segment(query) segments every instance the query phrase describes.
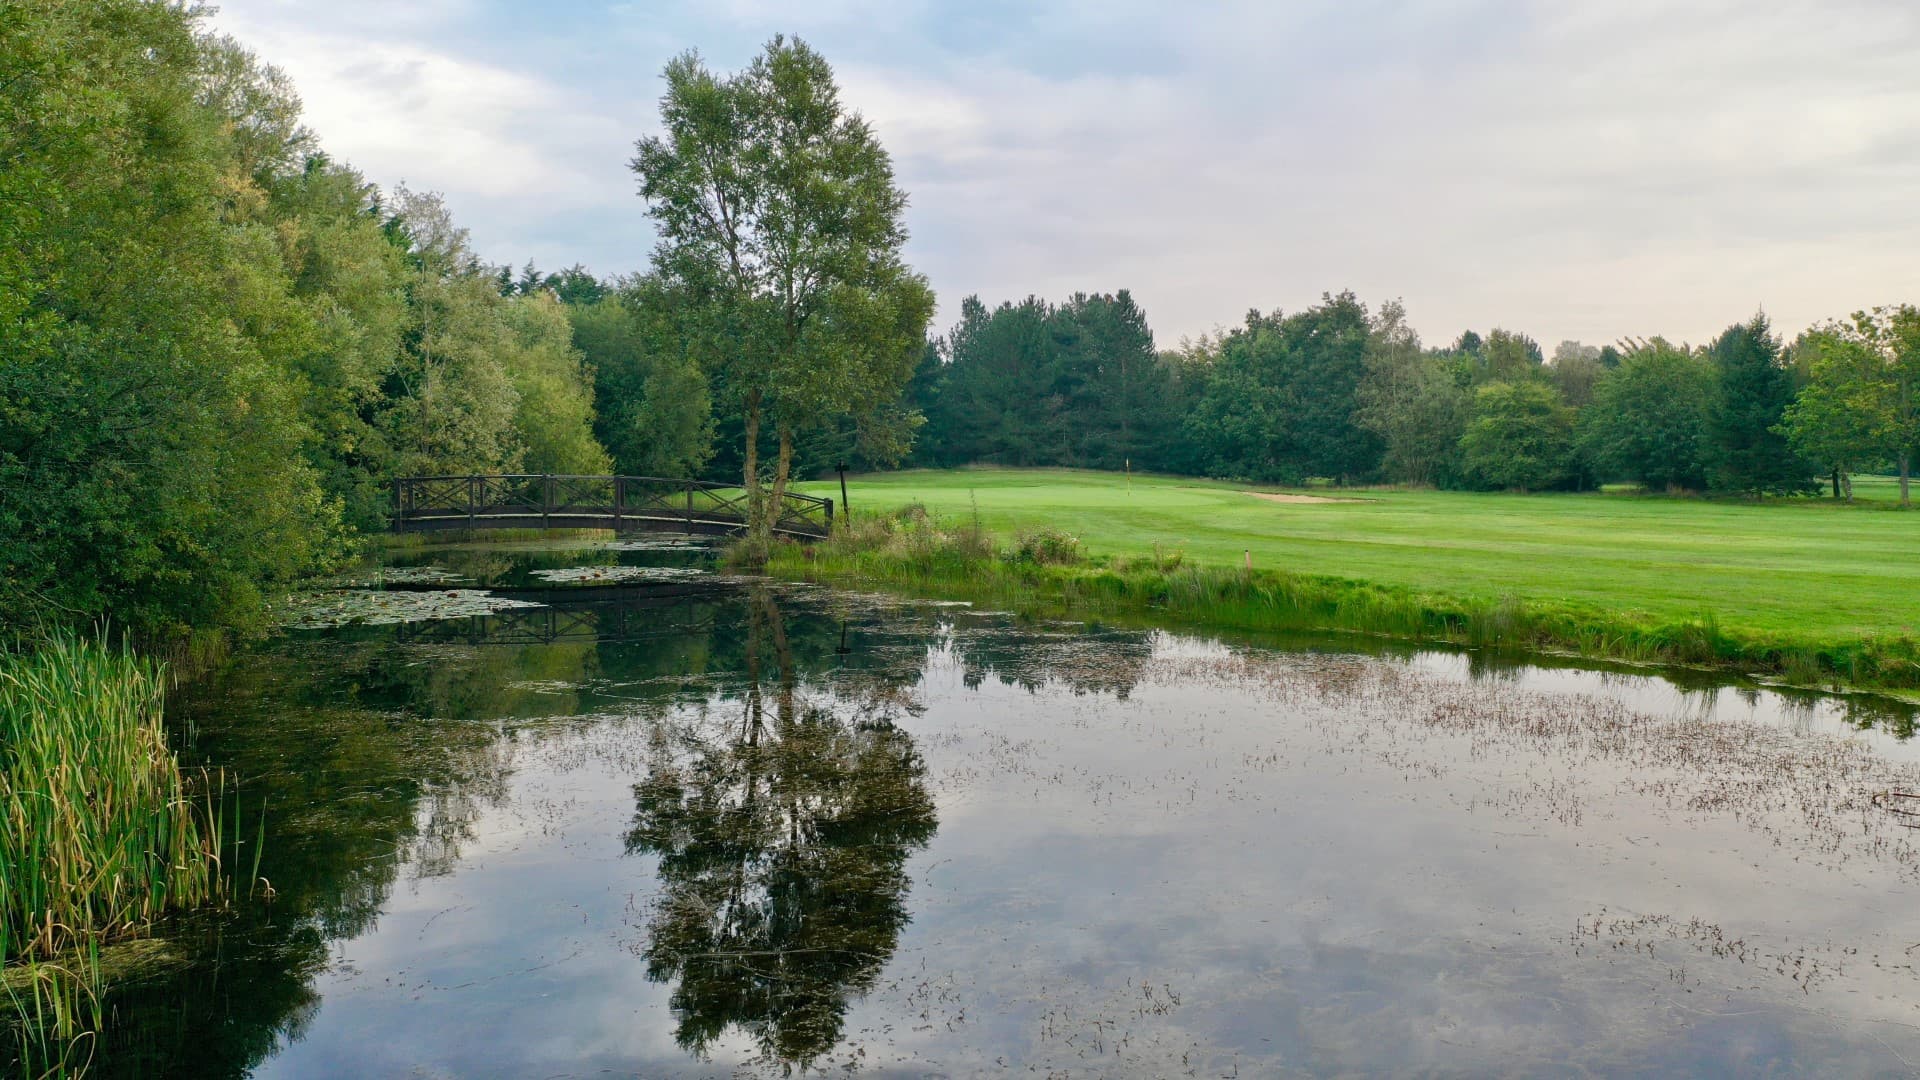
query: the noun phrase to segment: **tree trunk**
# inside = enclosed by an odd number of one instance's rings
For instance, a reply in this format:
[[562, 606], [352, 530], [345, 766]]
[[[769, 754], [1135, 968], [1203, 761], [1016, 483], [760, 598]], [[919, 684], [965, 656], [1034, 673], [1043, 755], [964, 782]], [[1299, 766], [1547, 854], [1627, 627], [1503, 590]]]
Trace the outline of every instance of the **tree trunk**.
[[743, 718], [742, 742], [748, 746], [757, 745], [759, 732], [763, 726], [760, 663], [761, 620], [758, 608], [751, 608], [748, 614], [748, 627], [745, 656], [747, 679], [745, 707]]
[[1837, 500], [1841, 498], [1840, 477], [1840, 471], [1837, 467], [1832, 470], [1831, 476], [1832, 490], [1833, 497]]
[[774, 478], [767, 516], [770, 541], [772, 526], [778, 522], [789, 483], [793, 448], [791, 428], [783, 422], [778, 424], [778, 453]]
[[777, 701], [777, 716], [783, 734], [791, 729], [796, 717], [797, 673], [792, 651], [784, 627], [784, 621], [770, 590], [759, 590], [758, 597], [774, 647], [779, 676], [779, 695]]
[[768, 534], [758, 473], [758, 442], [761, 417], [761, 393], [756, 389], [749, 392], [746, 399], [744, 463], [743, 483], [747, 507], [747, 541], [750, 554], [756, 562], [766, 556]]
[[1853, 499], [1853, 492], [1850, 473], [1842, 473], [1841, 483], [1845, 501], [1851, 503]]
[[1899, 456], [1899, 503], [1902, 508], [1910, 508], [1909, 487], [1911, 450], [1903, 449]]

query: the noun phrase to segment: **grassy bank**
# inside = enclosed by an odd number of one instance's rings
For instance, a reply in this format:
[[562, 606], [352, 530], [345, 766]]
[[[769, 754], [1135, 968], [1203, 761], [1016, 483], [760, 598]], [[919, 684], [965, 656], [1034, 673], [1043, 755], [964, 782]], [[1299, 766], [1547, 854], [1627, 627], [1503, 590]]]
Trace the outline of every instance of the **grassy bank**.
[[1682, 617], [1517, 595], [1485, 596], [1284, 570], [1196, 564], [1183, 551], [1166, 547], [1125, 555], [1087, 551], [1081, 540], [1059, 529], [1029, 529], [1002, 540], [985, 527], [986, 514], [944, 518], [914, 506], [893, 515], [859, 517], [831, 541], [812, 546], [783, 545], [768, 567], [773, 574], [814, 580], [884, 585], [1032, 611], [1142, 615], [1189, 626], [1244, 630], [1340, 630], [1459, 645], [1569, 652], [1596, 658], [1709, 667], [1770, 676], [1803, 685], [1831, 683], [1904, 690], [1920, 689], [1920, 646], [1910, 634], [1797, 633], [1724, 623], [1711, 614]]
[[159, 665], [118, 649], [57, 637], [31, 652], [0, 655], [0, 960], [7, 965], [0, 980], [0, 1002], [11, 1004], [14, 1036], [34, 1073], [72, 1069], [75, 1040], [96, 1025], [97, 988], [124, 943], [145, 935], [156, 918], [170, 910], [198, 906], [219, 898], [224, 890], [213, 792], [194, 789], [180, 768], [162, 727], [163, 682]]
[[[1920, 622], [1920, 561], [1906, 556], [1920, 546], [1920, 517], [1879, 502], [1850, 507], [1825, 500], [1713, 501], [1619, 494], [1527, 495], [1421, 491], [1316, 491], [1305, 494], [1339, 501], [1278, 502], [1248, 494], [1248, 484], [1135, 476], [1130, 490], [1123, 476], [1074, 470], [969, 470], [901, 472], [849, 479], [855, 518], [918, 502], [944, 521], [970, 520], [975, 508], [984, 527], [1005, 537], [1048, 526], [1072, 534], [1095, 556], [1144, 559], [1156, 549], [1181, 552], [1188, 566], [1240, 569], [1249, 550], [1255, 569], [1357, 581], [1484, 606], [1515, 598], [1530, 608], [1605, 612], [1633, 625], [1677, 624], [1713, 618], [1732, 632], [1818, 643], [1856, 642], [1867, 637], [1913, 635]], [[1864, 480], [1855, 486], [1864, 493], [1879, 490]], [[838, 485], [811, 485], [820, 494]]]

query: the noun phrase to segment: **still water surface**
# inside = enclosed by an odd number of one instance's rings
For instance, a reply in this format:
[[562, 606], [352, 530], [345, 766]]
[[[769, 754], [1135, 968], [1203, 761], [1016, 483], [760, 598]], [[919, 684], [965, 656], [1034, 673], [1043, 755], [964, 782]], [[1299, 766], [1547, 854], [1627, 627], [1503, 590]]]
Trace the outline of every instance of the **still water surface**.
[[[179, 701], [195, 758], [239, 774], [246, 814], [265, 804], [272, 910], [183, 930], [206, 959], [115, 1001], [120, 1025], [101, 1050], [106, 1074], [487, 1077], [776, 1075], [803, 1070], [878, 1076], [1248, 1076], [1374, 1073], [1909, 1075], [1920, 1058], [1920, 840], [1876, 793], [1920, 790], [1909, 716], [1896, 706], [1412, 651], [1363, 654], [1347, 644], [1227, 641], [1125, 628], [1031, 622], [957, 606], [687, 573], [615, 587], [590, 572], [573, 593], [514, 593], [545, 605], [459, 619], [300, 632], [240, 658]], [[490, 585], [544, 586], [570, 565], [701, 567], [699, 552], [489, 548], [418, 556]]]

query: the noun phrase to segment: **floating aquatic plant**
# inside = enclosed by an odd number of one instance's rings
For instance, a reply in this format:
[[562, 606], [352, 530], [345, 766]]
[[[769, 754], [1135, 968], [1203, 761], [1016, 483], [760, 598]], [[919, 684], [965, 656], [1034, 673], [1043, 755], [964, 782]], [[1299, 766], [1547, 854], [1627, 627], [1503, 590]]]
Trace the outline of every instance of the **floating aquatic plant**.
[[290, 629], [320, 629], [356, 625], [382, 625], [457, 618], [491, 614], [501, 610], [542, 606], [533, 602], [503, 597], [482, 590], [453, 589], [437, 591], [376, 592], [363, 590], [332, 590], [296, 597], [284, 615], [284, 625]]
[[708, 570], [694, 568], [651, 566], [584, 566], [533, 570], [530, 575], [551, 584], [582, 585], [615, 584], [623, 583], [675, 581], [714, 576]]
[[451, 586], [473, 582], [473, 578], [441, 567], [429, 566], [396, 566], [382, 567], [333, 580], [331, 584], [339, 588], [377, 589], [387, 586], [425, 586], [440, 585]]

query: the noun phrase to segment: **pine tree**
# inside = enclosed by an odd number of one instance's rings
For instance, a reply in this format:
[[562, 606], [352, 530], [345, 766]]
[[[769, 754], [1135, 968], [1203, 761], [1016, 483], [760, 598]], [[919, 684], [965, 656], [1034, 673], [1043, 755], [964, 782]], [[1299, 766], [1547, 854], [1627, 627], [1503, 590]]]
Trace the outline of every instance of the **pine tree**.
[[1780, 341], [1771, 333], [1765, 314], [1756, 314], [1750, 321], [1727, 328], [1708, 350], [1717, 382], [1706, 447], [1710, 483], [1715, 489], [1753, 494], [1791, 494], [1816, 490], [1813, 466], [1793, 450], [1781, 428], [1787, 408], [1792, 404], [1796, 391], [1794, 375], [1782, 361]]

